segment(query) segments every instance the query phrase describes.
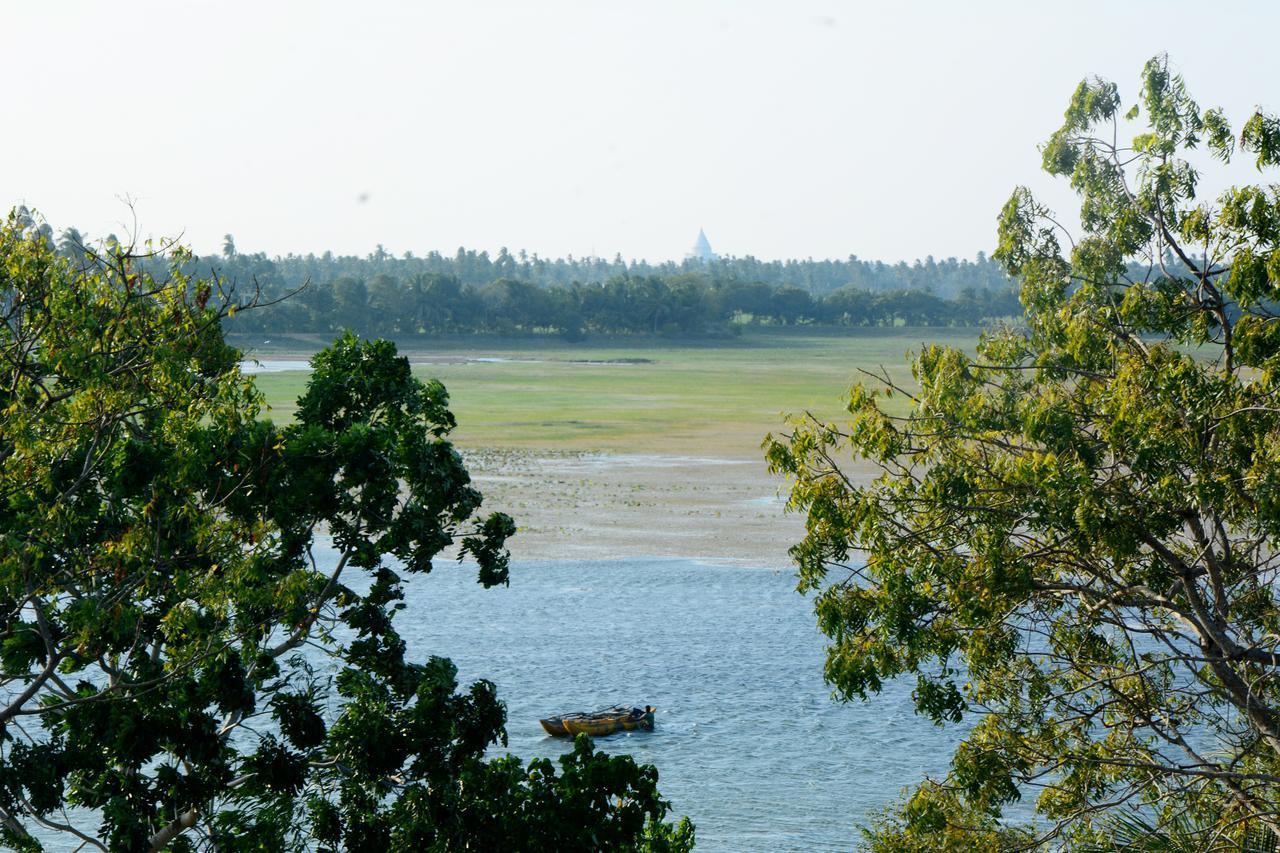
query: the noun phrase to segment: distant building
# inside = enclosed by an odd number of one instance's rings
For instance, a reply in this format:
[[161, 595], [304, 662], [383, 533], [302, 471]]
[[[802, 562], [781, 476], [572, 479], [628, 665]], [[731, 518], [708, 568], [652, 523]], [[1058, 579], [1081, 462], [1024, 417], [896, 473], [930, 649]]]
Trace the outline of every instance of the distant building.
[[716, 260], [719, 257], [713, 251], [705, 234], [704, 230], [700, 228], [697, 238], [693, 246], [686, 259], [707, 262]]

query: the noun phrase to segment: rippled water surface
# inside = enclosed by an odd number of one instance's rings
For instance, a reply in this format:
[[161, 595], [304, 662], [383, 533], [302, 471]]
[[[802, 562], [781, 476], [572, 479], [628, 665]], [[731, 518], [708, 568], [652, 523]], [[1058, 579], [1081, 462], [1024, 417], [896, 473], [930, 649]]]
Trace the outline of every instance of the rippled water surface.
[[652, 559], [639, 561], [531, 563], [513, 566], [511, 588], [481, 589], [472, 570], [451, 566], [407, 581], [408, 608], [397, 622], [415, 657], [438, 653], [453, 658], [464, 681], [484, 677], [495, 681], [508, 708], [509, 751], [521, 757], [555, 756], [570, 748], [569, 742], [545, 736], [536, 720], [545, 715], [622, 703], [658, 706], [655, 732], [618, 734], [598, 741], [605, 751], [628, 753], [659, 768], [661, 789], [678, 814], [688, 814], [697, 825], [699, 850], [848, 850], [858, 846], [857, 824], [927, 773], [942, 775], [958, 732], [939, 730], [910, 712], [910, 682], [890, 683], [882, 695], [866, 703], [836, 704], [822, 680], [823, 638], [815, 628], [810, 601], [796, 594], [791, 572], [723, 566], [688, 560]]

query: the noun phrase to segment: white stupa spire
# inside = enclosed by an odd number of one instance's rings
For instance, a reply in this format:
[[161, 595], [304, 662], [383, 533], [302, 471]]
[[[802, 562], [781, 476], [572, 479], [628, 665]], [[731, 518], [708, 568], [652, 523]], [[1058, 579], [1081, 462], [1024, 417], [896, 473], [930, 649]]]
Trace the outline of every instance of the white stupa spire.
[[692, 249], [687, 257], [692, 260], [707, 261], [711, 261], [716, 260], [718, 256], [714, 253], [706, 236], [704, 230], [700, 228], [697, 238]]

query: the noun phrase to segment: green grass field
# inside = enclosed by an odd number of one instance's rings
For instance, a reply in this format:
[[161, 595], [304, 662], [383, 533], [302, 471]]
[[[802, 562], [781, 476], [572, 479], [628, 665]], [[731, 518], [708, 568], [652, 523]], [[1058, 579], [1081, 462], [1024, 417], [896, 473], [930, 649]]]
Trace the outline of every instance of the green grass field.
[[[844, 391], [859, 377], [858, 370], [886, 367], [899, 380], [909, 382], [906, 354], [928, 340], [971, 349], [977, 338], [975, 330], [901, 329], [867, 330], [846, 334], [762, 333], [717, 345], [651, 341], [625, 346], [607, 342], [573, 345], [557, 342], [474, 338], [448, 342], [401, 341], [401, 352], [415, 359], [438, 359], [414, 368], [419, 375], [439, 378], [448, 387], [459, 426], [454, 438], [462, 447], [503, 447], [755, 457], [764, 434], [781, 426], [783, 412], [811, 411], [823, 418], [841, 414]], [[276, 419], [289, 419], [307, 378], [304, 372], [262, 374], [257, 378]], [[307, 356], [305, 342], [274, 341], [272, 346], [250, 347], [245, 339], [234, 342], [261, 359]], [[467, 358], [502, 358], [510, 361], [466, 362]], [[647, 359], [646, 363], [601, 363], [625, 359]]]

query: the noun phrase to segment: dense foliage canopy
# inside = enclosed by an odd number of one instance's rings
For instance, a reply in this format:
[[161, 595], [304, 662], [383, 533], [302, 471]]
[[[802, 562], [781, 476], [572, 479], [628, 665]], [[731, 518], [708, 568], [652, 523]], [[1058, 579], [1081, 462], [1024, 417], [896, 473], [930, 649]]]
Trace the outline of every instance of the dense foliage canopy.
[[[997, 256], [1020, 281], [1026, 327], [996, 329], [983, 337], [976, 353], [927, 346], [913, 362], [916, 387], [894, 387], [887, 377], [852, 388], [847, 425], [797, 419], [790, 434], [767, 442], [771, 464], [795, 479], [789, 505], [807, 512], [807, 535], [794, 549], [802, 590], [815, 593], [818, 622], [831, 640], [825, 674], [843, 698], [868, 697], [888, 679], [914, 673], [916, 708], [937, 723], [972, 725], [944, 780], [927, 782], [871, 830], [867, 843], [884, 850], [962, 850], [1055, 843], [1129, 849], [1274, 849], [1280, 826], [1280, 372], [1280, 190], [1274, 183], [1229, 188], [1213, 201], [1196, 201], [1199, 167], [1246, 152], [1264, 175], [1280, 164], [1280, 119], [1258, 112], [1235, 138], [1222, 111], [1200, 109], [1163, 57], [1145, 65], [1139, 103], [1125, 113], [1114, 83], [1083, 81], [1043, 152], [1046, 171], [1067, 178], [1081, 199], [1081, 234], [1072, 243], [1048, 210], [1019, 188], [1001, 213]], [[910, 410], [900, 418], [885, 411], [884, 395], [905, 395]], [[1039, 818], [1028, 824], [1029, 809], [1009, 811], [1022, 798], [1031, 798]], [[1146, 122], [1126, 146], [1117, 140], [1135, 120]]]
[[367, 280], [348, 277], [309, 285], [296, 296], [268, 310], [240, 317], [228, 325], [228, 331], [273, 334], [352, 328], [370, 334], [400, 336], [424, 334], [481, 334], [558, 335], [572, 341], [587, 335], [661, 335], [688, 338], [719, 337], [740, 332], [746, 326], [820, 325], [841, 327], [920, 326], [976, 326], [992, 319], [1012, 316], [1019, 309], [1013, 288], [966, 290], [951, 301], [924, 290], [903, 290], [880, 293], [849, 287], [819, 297], [794, 286], [773, 287], [760, 282], [717, 281], [697, 272], [674, 276], [617, 276], [602, 283], [541, 287], [522, 280], [501, 278], [482, 285], [464, 286], [453, 276], [429, 275], [400, 280], [383, 274]]
[[[331, 253], [269, 257], [263, 253], [238, 252], [229, 234], [221, 256], [198, 260], [205, 268], [214, 263], [226, 278], [247, 281], [255, 278], [267, 286], [291, 287], [303, 281], [328, 282], [346, 277], [368, 282], [381, 275], [406, 282], [420, 276], [439, 275], [456, 279], [460, 286], [479, 286], [501, 279], [518, 281], [544, 288], [603, 283], [621, 277], [673, 279], [690, 273], [711, 281], [760, 283], [772, 289], [791, 286], [817, 296], [847, 287], [874, 292], [917, 290], [933, 292], [943, 298], [954, 298], [966, 289], [1003, 289], [1007, 282], [1003, 267], [980, 252], [975, 260], [929, 257], [911, 262], [886, 263], [853, 257], [830, 260], [799, 259], [767, 261], [748, 256], [652, 263], [644, 261], [590, 257], [545, 258], [522, 251], [513, 253], [504, 248], [494, 257], [487, 252], [460, 248], [452, 256], [433, 251], [419, 256], [409, 252], [395, 257], [380, 246], [367, 256], [338, 256]], [[60, 244], [74, 245], [85, 241], [80, 233], [69, 229], [56, 238]]]
[[157, 279], [125, 248], [67, 259], [20, 216], [11, 215], [0, 233], [0, 844], [39, 850], [38, 837], [95, 849], [597, 850], [680, 850], [692, 845], [691, 827], [666, 825], [654, 768], [596, 752], [584, 738], [556, 771], [550, 761], [484, 760], [487, 747], [505, 742], [505, 710], [487, 681], [458, 690], [455, 668], [446, 659], [411, 660], [393, 622], [405, 605], [401, 576], [426, 574], [450, 545], [475, 562], [482, 585], [507, 584], [511, 519], [500, 513], [477, 517], [482, 500], [447, 437], [454, 424], [443, 386], [414, 378], [391, 344], [344, 337], [318, 355], [294, 423], [286, 426], [259, 419], [260, 397], [222, 335], [222, 320], [237, 309], [217, 280], [191, 280], [181, 271], [191, 257], [169, 246], [170, 275]]
[[[487, 253], [459, 249], [455, 256], [395, 257], [380, 249], [367, 257], [303, 256], [274, 257], [238, 252], [229, 234], [221, 257], [182, 260], [180, 269], [189, 275], [215, 269], [230, 287], [250, 288], [273, 299], [295, 293], [263, 310], [241, 314], [227, 323], [228, 332], [273, 334], [354, 330], [361, 334], [390, 336], [477, 334], [561, 335], [572, 341], [589, 334], [713, 337], [740, 331], [743, 326], [812, 324], [846, 327], [909, 325], [934, 326], [974, 326], [1018, 313], [1016, 294], [1001, 266], [980, 253], [976, 261], [945, 259], [890, 265], [859, 260], [766, 262], [747, 257], [660, 264], [571, 258], [550, 260], [503, 251], [492, 260]], [[79, 257], [87, 238], [73, 228], [58, 236], [45, 224], [42, 238], [69, 257]]]

